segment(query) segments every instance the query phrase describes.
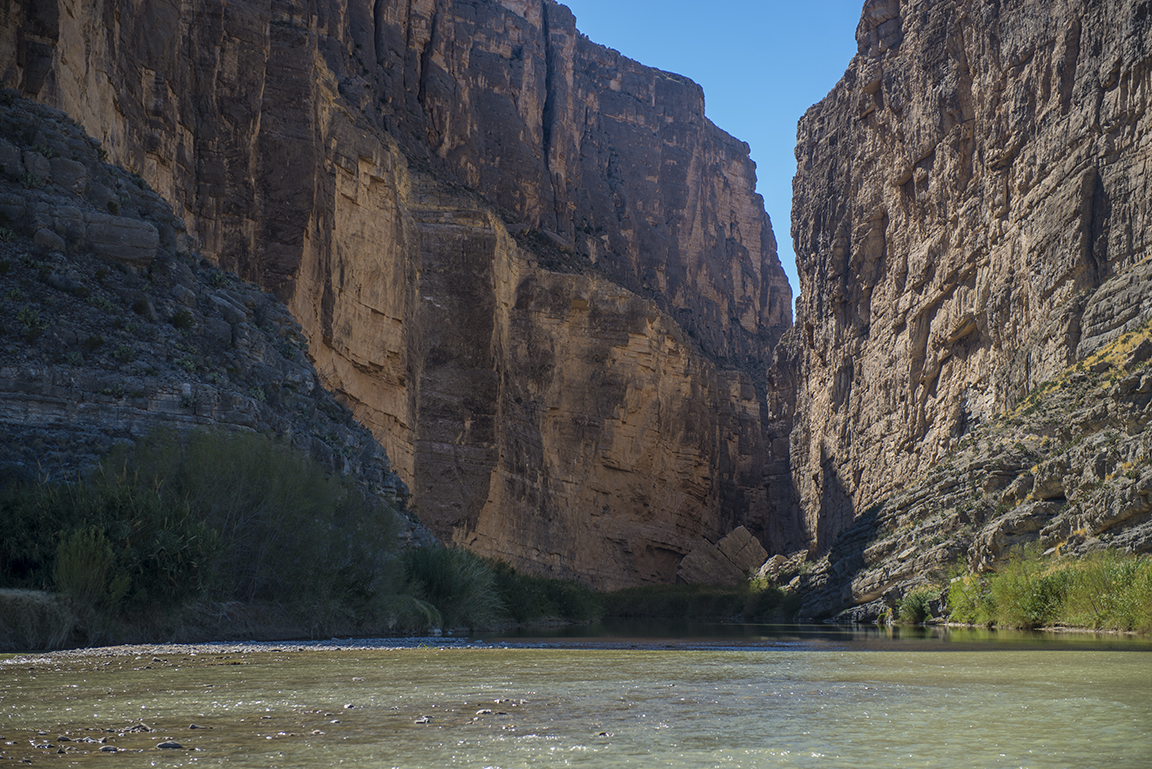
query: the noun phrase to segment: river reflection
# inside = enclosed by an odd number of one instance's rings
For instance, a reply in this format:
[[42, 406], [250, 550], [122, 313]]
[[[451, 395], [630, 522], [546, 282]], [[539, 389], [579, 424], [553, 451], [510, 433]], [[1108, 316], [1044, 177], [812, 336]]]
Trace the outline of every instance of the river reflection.
[[1038, 650], [1135, 650], [1152, 651], [1152, 638], [1128, 635], [1074, 631], [1023, 631], [941, 626], [900, 626], [808, 624], [757, 624], [708, 622], [632, 621], [619, 620], [600, 624], [553, 627], [529, 627], [477, 636], [482, 640], [494, 643], [562, 645], [640, 645], [705, 647], [732, 646], [736, 648], [764, 647], [859, 650], [953, 650], [959, 648], [984, 651], [1034, 648]]
[[[523, 638], [488, 638], [495, 645], [393, 649], [320, 646], [304, 651], [288, 645], [172, 647], [80, 657], [46, 655], [0, 660], [0, 758], [54, 765], [289, 767], [524, 767], [544, 765], [718, 767], [1140, 767], [1152, 766], [1152, 656], [1145, 642], [1050, 637], [934, 639], [935, 633], [799, 626], [730, 626], [716, 634], [684, 626], [676, 637], [653, 638], [634, 627], [611, 638], [550, 638], [559, 648], [534, 648]], [[181, 748], [157, 748], [165, 739]]]

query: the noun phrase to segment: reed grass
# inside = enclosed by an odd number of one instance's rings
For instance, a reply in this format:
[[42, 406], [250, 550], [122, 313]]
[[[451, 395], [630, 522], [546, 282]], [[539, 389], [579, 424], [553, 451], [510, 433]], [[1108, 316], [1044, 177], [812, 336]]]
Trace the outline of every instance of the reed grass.
[[952, 621], [968, 624], [1024, 629], [1053, 626], [1146, 633], [1152, 632], [1152, 557], [1105, 550], [1081, 559], [1043, 557], [1035, 544], [1014, 554], [995, 573], [957, 577], [951, 584], [948, 597], [949, 617]]
[[72, 637], [75, 627], [75, 618], [67, 604], [61, 597], [49, 592], [23, 589], [0, 589], [0, 651], [19, 651], [53, 649], [65, 646]]
[[434, 546], [410, 549], [405, 553], [404, 560], [411, 594], [433, 606], [439, 614], [443, 625], [450, 628], [483, 628], [495, 625], [505, 612], [505, 606], [496, 584], [495, 574], [491, 566], [477, 556], [463, 549]]

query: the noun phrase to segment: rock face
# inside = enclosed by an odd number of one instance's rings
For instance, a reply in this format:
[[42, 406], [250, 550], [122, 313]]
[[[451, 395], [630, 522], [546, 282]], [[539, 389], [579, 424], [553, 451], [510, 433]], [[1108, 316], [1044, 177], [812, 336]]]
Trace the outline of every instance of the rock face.
[[681, 560], [678, 572], [678, 581], [688, 584], [725, 585], [738, 585], [760, 569], [769, 556], [760, 544], [744, 526], [737, 528], [714, 544], [704, 540]]
[[600, 587], [673, 580], [680, 560], [702, 537], [712, 542], [742, 524], [771, 550], [791, 550], [803, 542], [788, 470], [788, 420], [762, 376], [774, 345], [790, 323], [791, 300], [745, 146], [707, 121], [700, 87], [678, 76], [643, 67], [582, 37], [569, 10], [550, 1], [344, 0], [131, 5], [117, 0], [98, 9], [37, 0], [0, 0], [0, 74], [21, 93], [64, 110], [101, 141], [112, 159], [138, 171], [174, 207], [210, 258], [275, 292], [299, 319], [321, 378], [378, 437], [413, 492], [412, 506], [440, 537], [532, 570], [583, 578]]
[[[191, 249], [182, 223], [142, 179], [101, 161], [97, 146], [64, 113], [0, 93], [0, 330], [0, 483], [13, 479], [73, 480], [103, 457], [115, 443], [137, 439], [157, 428], [251, 430], [277, 436], [376, 495], [390, 497], [402, 512], [406, 491], [380, 446], [317, 381], [300, 328], [283, 304], [257, 287], [215, 268]], [[421, 527], [409, 529], [418, 541], [431, 539]]]
[[[1106, 547], [1141, 554], [1152, 550], [1152, 294], [1146, 291], [1127, 321], [1108, 334], [1082, 337], [1096, 349], [1073, 367], [1039, 386], [1014, 409], [974, 429], [923, 476], [899, 487], [890, 498], [861, 515], [835, 539], [827, 555], [801, 577], [798, 587], [805, 595], [802, 616], [817, 617], [836, 614], [849, 621], [873, 620], [909, 590], [929, 582], [940, 586], [962, 566], [975, 574], [995, 570], [1021, 545], [1038, 542], [1043, 553], [1079, 557]], [[1152, 281], [1152, 262], [1148, 261], [1108, 281], [1090, 297], [1084, 317], [1098, 316], [1125, 294], [1133, 280]]]
[[[796, 325], [782, 360], [791, 361], [798, 388], [792, 447], [793, 473], [811, 544], [820, 551], [867, 510], [945, 455], [964, 436], [1117, 335], [1145, 309], [1150, 283], [1134, 269], [1149, 255], [1152, 140], [1152, 5], [1136, 0], [1068, 0], [1006, 3], [989, 0], [868, 0], [858, 31], [859, 53], [838, 85], [800, 120], [793, 218], [801, 285]], [[1094, 291], [1114, 279], [1107, 298]]]

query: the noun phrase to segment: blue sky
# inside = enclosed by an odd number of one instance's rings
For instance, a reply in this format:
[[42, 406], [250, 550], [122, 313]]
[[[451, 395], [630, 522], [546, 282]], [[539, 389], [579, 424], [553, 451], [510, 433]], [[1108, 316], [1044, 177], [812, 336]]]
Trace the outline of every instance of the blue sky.
[[757, 163], [758, 191], [763, 195], [779, 245], [779, 254], [795, 294], [798, 290], [794, 255], [789, 231], [796, 123], [807, 108], [824, 97], [839, 79], [856, 51], [855, 32], [864, 0], [723, 0], [714, 4], [691, 0], [560, 0], [576, 14], [578, 28], [592, 39], [644, 64], [684, 75], [703, 85], [707, 116], [717, 125], [750, 145], [752, 158]]

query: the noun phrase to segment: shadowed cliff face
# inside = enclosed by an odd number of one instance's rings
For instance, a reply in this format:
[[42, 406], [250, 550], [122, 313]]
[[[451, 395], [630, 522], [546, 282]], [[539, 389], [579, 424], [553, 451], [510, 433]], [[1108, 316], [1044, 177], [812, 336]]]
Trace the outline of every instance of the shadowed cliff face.
[[612, 586], [674, 578], [679, 559], [704, 537], [714, 540], [743, 523], [771, 549], [791, 549], [803, 539], [793, 508], [787, 453], [788, 417], [762, 375], [775, 342], [789, 325], [791, 300], [745, 146], [706, 121], [700, 88], [678, 76], [645, 68], [581, 37], [567, 8], [548, 2], [383, 1], [146, 3], [118, 0], [97, 4], [0, 0], [0, 71], [6, 84], [69, 113], [121, 163], [140, 172], [173, 206], [209, 255], [283, 298], [300, 321], [321, 377], [377, 436], [413, 493], [412, 506], [439, 536], [524, 567]]
[[795, 363], [799, 386], [791, 459], [809, 534], [822, 550], [858, 514], [937, 460], [955, 441], [1088, 352], [1086, 339], [1107, 339], [1144, 311], [1142, 296], [1116, 297], [1098, 307], [1087, 305], [1094, 289], [1148, 257], [1150, 184], [1152, 4], [1141, 0], [1031, 2], [868, 0], [857, 35], [860, 49], [841, 82], [800, 122], [793, 218], [802, 294], [788, 355]]

